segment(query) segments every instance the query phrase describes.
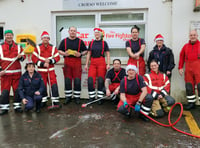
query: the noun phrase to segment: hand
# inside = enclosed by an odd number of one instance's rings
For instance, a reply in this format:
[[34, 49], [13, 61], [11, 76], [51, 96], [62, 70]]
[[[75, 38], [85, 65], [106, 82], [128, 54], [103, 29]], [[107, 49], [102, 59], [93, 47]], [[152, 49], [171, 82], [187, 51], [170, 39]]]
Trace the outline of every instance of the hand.
[[135, 55], [135, 59], [139, 59], [140, 55], [138, 52], [133, 55]]
[[65, 56], [69, 56], [70, 54], [69, 55], [68, 51], [65, 51]]
[[169, 71], [167, 71], [166, 74], [169, 75], [172, 73]]
[[108, 96], [108, 98], [111, 94], [110, 90], [108, 89], [106, 89], [106, 96]]
[[76, 52], [74, 56], [79, 57], [81, 57], [81, 53], [80, 52]]
[[48, 68], [49, 67], [49, 63], [44, 63], [44, 67]]
[[50, 60], [46, 58], [45, 61], [45, 63], [50, 63]]
[[4, 75], [5, 75], [5, 71], [4, 70], [0, 72], [0, 77]]
[[115, 95], [119, 94], [119, 89], [117, 87], [114, 92]]
[[183, 74], [183, 68], [178, 70], [180, 71], [179, 72], [180, 76], [184, 75]]
[[18, 54], [17, 59], [19, 59], [23, 56], [21, 54]]
[[162, 95], [158, 95], [158, 99], [157, 97], [158, 100], [164, 97]]
[[135, 111], [138, 112], [140, 111], [140, 103], [137, 102], [135, 105]]
[[37, 91], [36, 90], [35, 95], [40, 95], [40, 93], [41, 92]]
[[86, 72], [87, 70], [88, 72], [88, 65], [86, 64], [84, 68]]
[[128, 105], [127, 101], [124, 101], [124, 104], [123, 104], [126, 109], [128, 106]]
[[28, 100], [24, 98], [23, 101], [22, 99], [23, 104], [27, 104], [28, 102]]
[[110, 69], [110, 65], [108, 63], [106, 68], [107, 70]]

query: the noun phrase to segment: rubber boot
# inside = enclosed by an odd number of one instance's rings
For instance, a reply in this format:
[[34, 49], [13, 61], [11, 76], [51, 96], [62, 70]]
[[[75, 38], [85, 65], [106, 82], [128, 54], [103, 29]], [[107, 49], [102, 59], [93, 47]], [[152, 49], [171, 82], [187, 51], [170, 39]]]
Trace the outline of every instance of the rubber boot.
[[70, 103], [71, 101], [71, 97], [66, 97], [64, 104], [66, 105]]
[[1, 110], [0, 113], [0, 115], [3, 115], [8, 114], [8, 110]]
[[187, 110], [194, 109], [195, 107], [195, 103], [189, 103], [186, 105], [184, 105], [184, 109]]
[[146, 122], [149, 122], [149, 118], [148, 118], [144, 115], [141, 113], [139, 114], [139, 118]]
[[18, 113], [22, 113], [24, 111], [20, 108], [18, 108], [14, 110], [16, 111], [14, 112]]
[[80, 104], [80, 98], [75, 98], [75, 102], [76, 104]]

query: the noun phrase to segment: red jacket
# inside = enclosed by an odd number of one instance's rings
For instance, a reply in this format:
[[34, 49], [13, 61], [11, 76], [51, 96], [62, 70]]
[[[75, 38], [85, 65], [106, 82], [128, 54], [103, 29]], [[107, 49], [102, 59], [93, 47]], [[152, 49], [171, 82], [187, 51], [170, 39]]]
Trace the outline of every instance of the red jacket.
[[180, 53], [179, 64], [179, 65], [178, 69], [182, 69], [184, 65], [184, 62], [191, 61], [199, 60], [197, 59], [200, 58], [200, 43], [198, 39], [195, 43], [196, 44], [191, 44], [190, 41], [186, 44], [183, 47]]
[[44, 45], [45, 44], [40, 44], [40, 45], [36, 47], [32, 55], [32, 61], [37, 64], [38, 68], [38, 71], [41, 72], [47, 72], [48, 70], [48, 68], [44, 67], [45, 60], [46, 58], [50, 60], [49, 67], [49, 71], [51, 71], [55, 70], [54, 68], [54, 64], [60, 60], [60, 57], [58, 51], [56, 47], [50, 44], [48, 44], [46, 48]]
[[20, 54], [24, 55], [21, 59], [22, 61], [26, 58], [25, 57], [24, 53], [21, 52], [23, 51], [22, 47], [19, 46], [21, 45], [17, 45], [13, 40], [12, 45], [11, 47], [6, 41], [1, 45], [0, 46], [0, 65], [2, 69], [3, 70], [7, 68], [7, 67], [12, 61], [17, 60], [6, 70], [6, 75], [19, 74], [21, 74], [21, 67], [20, 60], [18, 59], [16, 60], [16, 56], [17, 58], [18, 54]]
[[167, 96], [170, 90], [170, 83], [168, 78], [164, 73], [158, 72], [160, 73], [155, 73], [155, 72], [151, 70], [151, 71], [149, 74], [145, 74], [144, 76], [144, 80], [147, 86], [147, 90], [149, 94], [150, 94], [155, 98], [157, 98], [160, 93], [163, 97], [164, 97], [166, 94]]

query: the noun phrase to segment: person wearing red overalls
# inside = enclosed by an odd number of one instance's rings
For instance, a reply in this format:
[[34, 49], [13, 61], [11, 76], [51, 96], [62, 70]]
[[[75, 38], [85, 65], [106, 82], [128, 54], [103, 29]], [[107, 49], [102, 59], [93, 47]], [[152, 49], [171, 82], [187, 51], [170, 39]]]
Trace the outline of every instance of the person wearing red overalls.
[[[7, 114], [10, 107], [9, 103], [9, 99], [10, 89], [12, 87], [14, 95], [13, 107], [14, 107], [15, 112], [22, 112], [21, 105], [21, 101], [18, 93], [18, 89], [19, 80], [21, 76], [21, 66], [20, 61], [23, 61], [25, 58], [22, 47], [19, 46], [21, 45], [17, 45], [13, 40], [13, 37], [14, 35], [12, 30], [6, 30], [5, 33], [5, 40], [0, 46], [0, 64], [1, 70], [0, 74], [1, 78], [1, 88], [0, 107], [1, 108], [0, 115], [2, 115]], [[14, 62], [11, 66], [8, 65]]]
[[[38, 71], [41, 75], [43, 79], [44, 83], [47, 89], [47, 82], [51, 89], [51, 100], [53, 105], [60, 105], [59, 99], [59, 95], [57, 81], [55, 71], [55, 63], [57, 63], [60, 59], [60, 57], [58, 51], [56, 47], [49, 43], [50, 37], [48, 33], [49, 32], [44, 31], [41, 35], [41, 37], [42, 43], [37, 46], [34, 51], [32, 55], [32, 61], [37, 65], [38, 69]], [[47, 99], [47, 91], [44, 92], [41, 104], [41, 107], [45, 107], [48, 100]], [[49, 81], [50, 79], [50, 83], [49, 85]]]
[[[89, 60], [91, 57], [91, 61], [88, 74], [88, 85], [89, 97], [89, 101], [93, 101], [95, 99], [96, 95], [95, 87], [96, 77], [98, 82], [97, 90], [98, 89], [97, 93], [97, 97], [100, 98], [102, 98], [104, 94], [103, 90], [104, 86], [104, 83], [106, 72], [110, 67], [110, 55], [109, 48], [107, 42], [103, 40], [103, 30], [99, 28], [94, 28], [94, 32], [95, 40], [91, 41], [89, 45], [86, 61], [85, 69], [87, 72]], [[107, 60], [107, 64], [106, 66], [105, 55], [106, 52]], [[99, 105], [103, 103], [101, 99], [98, 103], [99, 103]]]
[[149, 119], [142, 114], [144, 114], [149, 115], [151, 108], [153, 100], [153, 98], [151, 95], [147, 94], [147, 89], [146, 85], [142, 76], [137, 74], [138, 72], [137, 66], [129, 64], [126, 68], [126, 71], [127, 77], [123, 77], [125, 78], [121, 80], [120, 85], [120, 102], [119, 102], [117, 107], [117, 111], [126, 116], [129, 118], [131, 117], [131, 107], [129, 106], [135, 106], [135, 111], [137, 112], [141, 112], [139, 115], [140, 118], [145, 121], [149, 121]]
[[166, 74], [163, 73], [159, 71], [159, 65], [157, 60], [155, 59], [154, 59], [149, 62], [151, 71], [149, 72], [151, 73], [146, 73], [144, 76], [144, 80], [147, 86], [147, 90], [149, 95], [151, 95], [154, 99], [151, 110], [151, 115], [155, 117], [163, 117], [165, 113], [168, 113], [171, 105], [172, 106], [175, 102], [175, 99], [173, 98], [169, 95], [170, 89], [170, 82]]
[[113, 68], [108, 71], [106, 75], [105, 86], [106, 92], [106, 96], [111, 96], [111, 93], [115, 93], [114, 94], [111, 99], [115, 101], [113, 102], [116, 104], [118, 104], [119, 100], [118, 94], [119, 94], [120, 85], [120, 81], [123, 79], [126, 74], [125, 69], [121, 67], [121, 60], [119, 59], [114, 59], [113, 62]]
[[179, 68], [178, 66], [179, 72], [179, 73], [182, 77], [184, 71], [183, 68], [185, 62], [185, 79], [186, 95], [188, 102], [188, 104], [184, 106], [184, 109], [189, 110], [195, 108], [196, 97], [195, 94], [195, 85], [197, 85], [198, 94], [198, 98], [200, 101], [200, 43], [198, 39], [198, 35], [196, 30], [192, 30], [190, 33], [189, 38], [190, 38], [189, 42], [184, 45], [180, 53], [179, 64]]
[[[81, 57], [87, 53], [87, 49], [83, 41], [77, 37], [77, 28], [73, 26], [71, 28], [70, 26], [68, 31], [69, 35], [70, 36], [62, 40], [59, 46], [59, 52], [63, 57], [64, 55], [64, 67], [63, 69], [65, 81], [65, 99], [66, 97], [65, 104], [66, 104], [70, 103], [72, 98], [72, 93], [76, 104], [80, 104], [81, 85], [82, 65], [81, 61]], [[74, 87], [72, 87], [72, 81], [74, 81]], [[74, 91], [72, 91], [72, 88], [74, 88]]]
[[144, 58], [145, 44], [145, 40], [141, 38], [139, 38], [139, 32], [140, 28], [138, 26], [134, 25], [135, 26], [131, 28], [131, 31], [132, 39], [127, 41], [126, 44], [126, 49], [129, 56], [128, 64], [132, 64], [136, 65], [139, 70], [139, 74], [143, 76], [145, 73], [145, 62], [143, 56]]

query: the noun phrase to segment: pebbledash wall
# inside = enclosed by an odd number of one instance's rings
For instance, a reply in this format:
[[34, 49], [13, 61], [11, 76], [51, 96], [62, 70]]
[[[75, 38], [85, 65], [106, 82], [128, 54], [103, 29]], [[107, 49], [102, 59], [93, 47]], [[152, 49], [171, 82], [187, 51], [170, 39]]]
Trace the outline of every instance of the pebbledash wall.
[[[100, 27], [104, 29], [106, 34], [105, 39], [108, 42], [111, 49], [111, 59], [118, 58], [122, 59], [123, 66], [125, 67], [128, 59], [125, 49], [125, 42], [130, 35], [130, 28], [136, 23], [141, 29], [140, 37], [145, 38], [146, 44], [145, 59], [148, 59], [148, 54], [153, 48], [155, 44], [154, 39], [155, 35], [159, 33], [163, 35], [165, 39], [165, 44], [173, 50], [175, 57], [176, 66], [173, 71], [171, 92], [177, 101], [185, 102], [185, 91], [183, 78], [179, 76], [177, 68], [178, 68], [179, 53], [182, 47], [188, 40], [188, 34], [190, 29], [194, 27], [198, 29], [200, 28], [200, 12], [193, 12], [194, 6], [194, 1], [182, 0], [116, 0], [46, 0], [23, 0], [23, 2], [20, 0], [0, 0], [0, 26], [4, 29], [13, 29], [15, 36], [18, 34], [34, 34], [37, 38], [37, 43], [41, 43], [40, 36], [43, 30], [49, 31], [51, 38], [51, 43], [58, 47], [61, 39], [67, 35], [66, 31], [69, 26], [78, 26], [78, 36], [82, 38], [86, 43], [93, 38], [93, 34], [92, 29], [95, 27]], [[59, 87], [60, 96], [64, 98], [64, 85], [62, 69], [63, 65], [63, 57], [61, 60], [56, 66], [56, 71]], [[83, 69], [82, 84], [82, 98], [87, 98], [87, 73]], [[84, 57], [82, 61], [84, 68], [85, 59]]]

